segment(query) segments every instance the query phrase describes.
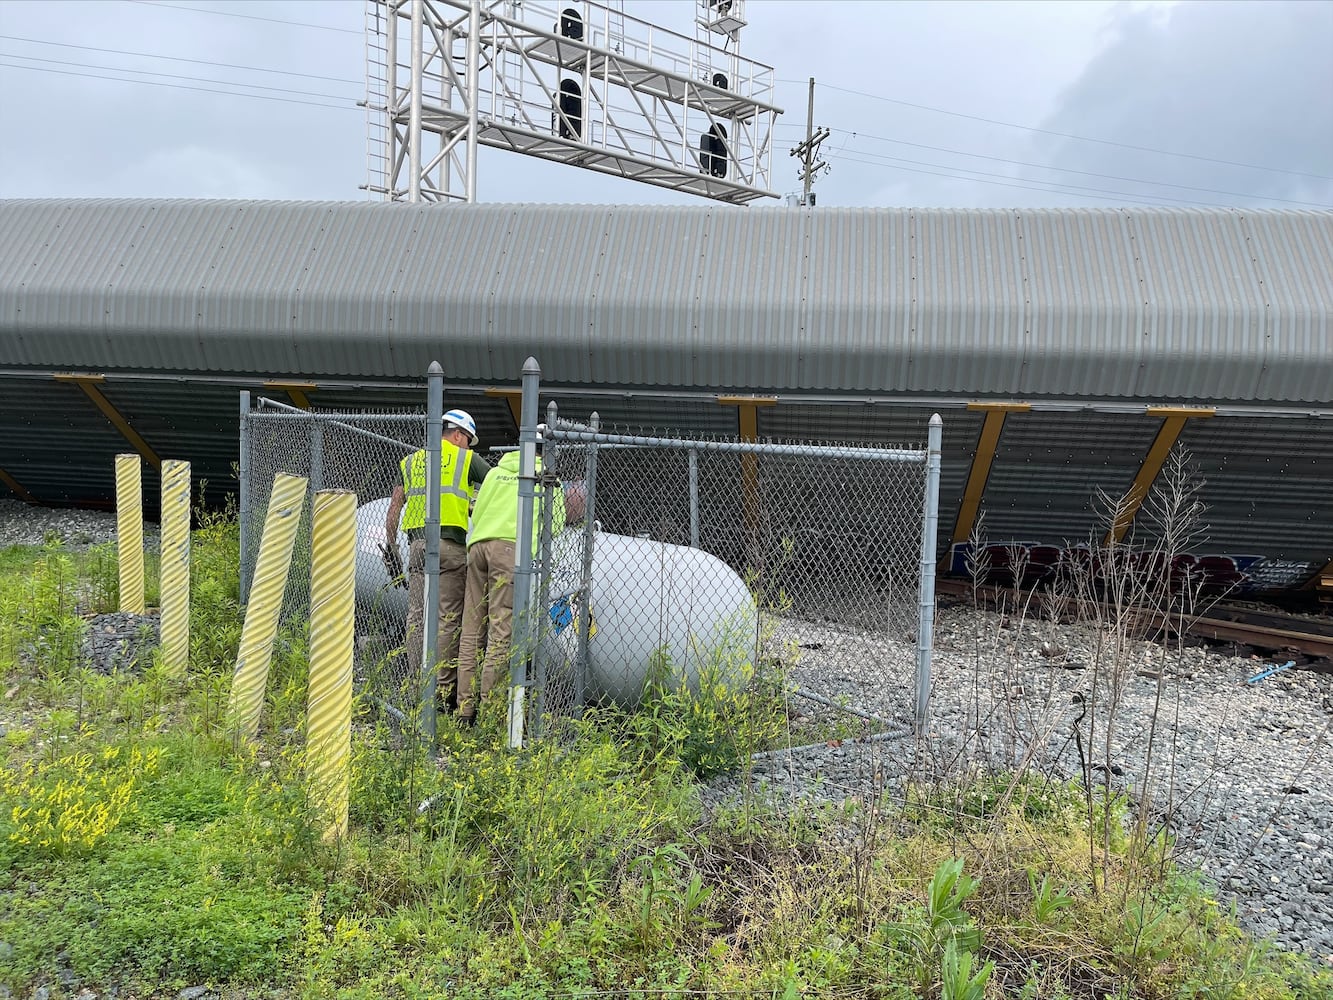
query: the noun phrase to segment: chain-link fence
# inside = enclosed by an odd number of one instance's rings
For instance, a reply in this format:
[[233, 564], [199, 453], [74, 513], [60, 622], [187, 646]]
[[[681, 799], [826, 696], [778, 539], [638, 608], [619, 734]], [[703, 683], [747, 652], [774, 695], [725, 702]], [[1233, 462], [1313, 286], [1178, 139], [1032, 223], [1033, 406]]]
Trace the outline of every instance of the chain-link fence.
[[[518, 539], [535, 538], [530, 560], [515, 559], [515, 618], [537, 622], [537, 635], [515, 635], [516, 676], [533, 691], [530, 718], [568, 716], [593, 703], [638, 704], [648, 685], [733, 685], [771, 669], [790, 691], [833, 707], [827, 679], [853, 673], [894, 696], [904, 723], [924, 713], [933, 605], [935, 496], [927, 450], [911, 446], [883, 448], [658, 434], [559, 419], [552, 404], [544, 434], [545, 468], [529, 488], [548, 498], [560, 489], [563, 504], [536, 504], [536, 523], [515, 525]], [[410, 672], [404, 649], [408, 599], [405, 587], [390, 577], [382, 556], [386, 516], [402, 457], [422, 447], [428, 418], [422, 413], [312, 413], [262, 398], [254, 408], [242, 405], [241, 477], [242, 593], [248, 593], [269, 495], [278, 472], [309, 478], [308, 498], [321, 489], [345, 489], [357, 493], [357, 680], [366, 692], [400, 716], [420, 701], [423, 680]], [[298, 624], [308, 613], [309, 504], [307, 500], [286, 586], [282, 619]], [[408, 563], [407, 536], [399, 532], [400, 557]], [[535, 418], [520, 432], [535, 438]], [[533, 673], [522, 670], [531, 652]]]
[[[309, 483], [283, 599], [282, 622], [292, 626], [308, 616], [311, 506], [316, 491], [341, 488], [357, 494], [356, 586], [356, 676], [359, 687], [393, 711], [404, 712], [417, 700], [417, 678], [410, 677], [403, 649], [408, 600], [405, 582], [396, 582], [389, 575], [379, 546], [385, 542], [385, 520], [394, 486], [400, 481], [399, 462], [404, 456], [423, 447], [426, 419], [423, 411], [372, 414], [304, 411], [261, 397], [252, 409], [245, 393], [241, 409], [241, 491], [240, 496], [241, 594], [248, 595], [275, 475], [281, 473], [308, 478]], [[409, 561], [406, 534], [400, 531], [398, 541], [403, 566]]]
[[[587, 515], [556, 533], [538, 523], [533, 533], [543, 541], [533, 568], [539, 606], [535, 687], [542, 710], [558, 717], [591, 702], [638, 703], [648, 685], [730, 685], [768, 667], [805, 697], [824, 702], [820, 679], [873, 667], [871, 681], [900, 694], [903, 721], [910, 721], [919, 704], [917, 675], [928, 652], [930, 614], [922, 616], [922, 604], [933, 605], [933, 590], [922, 591], [923, 572], [933, 578], [933, 507], [925, 448], [872, 448], [830, 444], [747, 442], [732, 438], [685, 438], [618, 427], [598, 428], [596, 413], [584, 423], [561, 419], [552, 403], [543, 432], [547, 480], [563, 482], [567, 508]], [[930, 520], [930, 560], [922, 559], [923, 518]]]

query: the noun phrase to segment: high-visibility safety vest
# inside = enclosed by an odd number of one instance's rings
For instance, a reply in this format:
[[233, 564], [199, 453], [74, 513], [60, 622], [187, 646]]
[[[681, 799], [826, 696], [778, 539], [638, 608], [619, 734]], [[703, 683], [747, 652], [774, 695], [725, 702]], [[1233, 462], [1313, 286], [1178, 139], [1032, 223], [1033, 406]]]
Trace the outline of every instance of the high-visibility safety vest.
[[[517, 531], [519, 451], [513, 451], [505, 454], [488, 474], [478, 494], [468, 538], [468, 546], [477, 542], [498, 539], [516, 541]], [[552, 509], [552, 531], [557, 534], [564, 529], [566, 517], [563, 490], [557, 486], [554, 491], [554, 505]], [[544, 490], [539, 484], [536, 495], [533, 546], [535, 554], [540, 531]], [[535, 471], [541, 472], [541, 461], [538, 457]]]
[[[441, 526], [451, 526], [467, 530], [470, 503], [475, 491], [468, 478], [473, 452], [459, 448], [448, 442], [442, 442], [440, 455], [441, 491], [440, 520]], [[426, 520], [426, 474], [427, 456], [424, 448], [400, 460], [400, 471], [406, 498], [400, 526], [405, 530], [423, 528]]]

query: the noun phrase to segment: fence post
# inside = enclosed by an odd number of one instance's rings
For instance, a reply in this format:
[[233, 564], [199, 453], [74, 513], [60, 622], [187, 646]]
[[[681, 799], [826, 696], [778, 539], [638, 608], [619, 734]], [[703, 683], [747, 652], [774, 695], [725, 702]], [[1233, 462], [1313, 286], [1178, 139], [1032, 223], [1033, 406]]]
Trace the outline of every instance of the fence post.
[[119, 582], [119, 611], [142, 616], [145, 612], [145, 596], [141, 467], [141, 459], [139, 453], [125, 453], [116, 455], [115, 466], [117, 490], [117, 526]]
[[924, 494], [919, 589], [919, 610], [915, 704], [915, 724], [918, 735], [923, 734], [928, 720], [933, 636], [939, 486], [942, 442], [942, 420], [937, 412], [929, 419], [926, 481]]
[[164, 668], [171, 677], [184, 676], [189, 660], [190, 582], [190, 524], [191, 468], [189, 461], [165, 460], [161, 468], [161, 525], [160, 624], [162, 660]]
[[238, 483], [239, 579], [239, 603], [242, 608], [247, 605], [251, 576], [251, 565], [249, 560], [251, 448], [250, 412], [251, 408], [250, 392], [244, 389], [240, 393], [240, 429]]
[[330, 490], [317, 493], [313, 502], [312, 553], [310, 573], [310, 634], [307, 721], [307, 772], [310, 795], [323, 828], [322, 837], [327, 843], [345, 836], [348, 826], [350, 744], [355, 606], [355, 580], [356, 494], [350, 491]]
[[[558, 477], [558, 441], [548, 432], [542, 441], [542, 467], [540, 475], [541, 517], [541, 530], [538, 548], [540, 561], [537, 605], [532, 616], [534, 634], [532, 639], [534, 652], [533, 660], [536, 673], [533, 712], [533, 736], [539, 738], [542, 734], [542, 720], [545, 709], [545, 697], [548, 678], [548, 664], [542, 654], [541, 640], [550, 623], [546, 613], [550, 606], [550, 588], [554, 542], [554, 523], [555, 491], [560, 488]], [[547, 406], [546, 428], [555, 429], [558, 418], [558, 405], [553, 399]]]
[[422, 672], [426, 675], [421, 679], [423, 694], [423, 725], [426, 738], [433, 741], [436, 735], [437, 716], [435, 701], [438, 674], [439, 582], [441, 448], [443, 408], [443, 370], [439, 363], [433, 361], [427, 370], [427, 410], [425, 434], [426, 466], [425, 574], [424, 587]]
[[[586, 681], [589, 652], [588, 648], [591, 623], [591, 581], [595, 539], [597, 464], [598, 445], [591, 440], [588, 444], [585, 473], [585, 502], [581, 575], [579, 589], [582, 598], [580, 602], [575, 673], [575, 705], [581, 710], [586, 700]], [[590, 429], [594, 435], [598, 434], [600, 421], [599, 415], [595, 410], [590, 417]]]
[[513, 607], [513, 624], [509, 666], [508, 745], [510, 749], [521, 749], [524, 733], [524, 701], [527, 682], [527, 660], [530, 654], [532, 630], [532, 550], [534, 519], [536, 428], [541, 370], [535, 358], [530, 356], [523, 365], [521, 411], [519, 434], [519, 477]]

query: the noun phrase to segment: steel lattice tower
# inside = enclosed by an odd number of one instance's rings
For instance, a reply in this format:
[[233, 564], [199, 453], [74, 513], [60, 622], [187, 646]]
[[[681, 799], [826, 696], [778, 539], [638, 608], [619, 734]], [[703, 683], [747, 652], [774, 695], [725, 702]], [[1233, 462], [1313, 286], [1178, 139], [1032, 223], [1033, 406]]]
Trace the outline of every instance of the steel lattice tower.
[[769, 188], [775, 118], [773, 69], [742, 57], [735, 51], [744, 21], [742, 0], [696, 0], [694, 38], [628, 16], [617, 6], [586, 0], [551, 3], [518, 0], [366, 0], [367, 100], [369, 178], [365, 188], [393, 201], [476, 201], [477, 148], [484, 144], [735, 204], [776, 196]]

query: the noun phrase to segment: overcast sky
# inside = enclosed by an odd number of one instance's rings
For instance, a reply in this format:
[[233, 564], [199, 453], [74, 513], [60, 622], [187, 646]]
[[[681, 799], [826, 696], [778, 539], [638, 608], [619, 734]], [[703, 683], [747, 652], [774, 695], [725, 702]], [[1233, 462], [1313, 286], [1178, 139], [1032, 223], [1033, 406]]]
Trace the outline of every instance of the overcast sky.
[[[805, 135], [807, 77], [817, 78], [815, 123], [833, 130], [824, 148], [831, 170], [815, 183], [820, 205], [951, 207], [1202, 204], [1303, 208], [1333, 208], [1333, 2], [1200, 2], [878, 3], [859, 0], [748, 0], [740, 52], [775, 69], [781, 107], [771, 185], [778, 194], [800, 190], [789, 148]], [[364, 200], [366, 115], [355, 104], [364, 94], [363, 0], [40, 0], [0, 0], [0, 197], [193, 197]], [[698, 199], [520, 156], [482, 149], [478, 181], [480, 201], [698, 203]], [[624, 0], [624, 11], [693, 35], [693, 0]]]

